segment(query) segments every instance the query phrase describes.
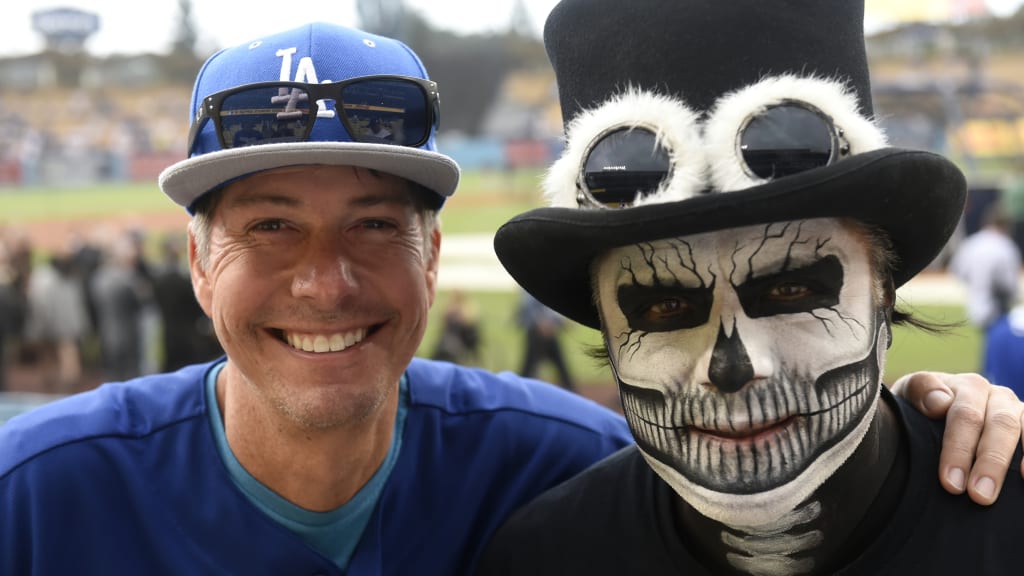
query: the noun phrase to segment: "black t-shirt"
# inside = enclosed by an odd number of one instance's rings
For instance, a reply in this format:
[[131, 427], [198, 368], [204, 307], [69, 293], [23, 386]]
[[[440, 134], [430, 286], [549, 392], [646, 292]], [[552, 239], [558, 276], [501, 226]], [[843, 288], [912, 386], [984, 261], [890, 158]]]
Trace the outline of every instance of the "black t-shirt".
[[[496, 534], [482, 559], [480, 576], [505, 575], [677, 575], [696, 576], [711, 575], [688, 550], [674, 524], [674, 491], [653, 472], [634, 445], [615, 453], [574, 478], [550, 490], [514, 514]], [[883, 396], [901, 418], [910, 446], [910, 463], [903, 497], [898, 501], [885, 528], [854, 561], [837, 573], [845, 575], [917, 574], [940, 575], [1007, 575], [1024, 573], [1019, 547], [1024, 540], [1024, 483], [1018, 476], [1022, 452], [1018, 446], [1008, 477], [997, 502], [988, 508], [972, 503], [967, 496], [951, 496], [939, 485], [937, 472], [944, 422], [930, 420], [883, 389]]]

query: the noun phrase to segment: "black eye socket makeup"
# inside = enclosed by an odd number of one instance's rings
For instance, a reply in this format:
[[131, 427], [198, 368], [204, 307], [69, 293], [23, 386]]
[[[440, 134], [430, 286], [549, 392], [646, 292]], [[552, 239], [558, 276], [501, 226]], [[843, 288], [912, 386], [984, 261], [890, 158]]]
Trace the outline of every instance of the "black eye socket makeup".
[[816, 309], [832, 307], [838, 305], [844, 278], [843, 266], [836, 256], [828, 256], [807, 266], [750, 279], [734, 287], [745, 313], [751, 318], [758, 318], [784, 314], [806, 313]]

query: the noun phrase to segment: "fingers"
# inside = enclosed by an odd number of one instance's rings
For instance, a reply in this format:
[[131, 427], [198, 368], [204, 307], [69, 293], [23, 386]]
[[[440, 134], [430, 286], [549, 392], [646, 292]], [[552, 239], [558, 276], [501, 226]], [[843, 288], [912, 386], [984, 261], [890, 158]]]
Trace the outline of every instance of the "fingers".
[[[989, 396], [989, 384], [976, 375], [968, 374], [964, 375], [930, 374], [926, 377], [918, 377], [915, 382], [908, 383], [907, 393], [931, 394], [935, 390], [949, 389], [952, 395], [948, 401], [948, 407], [945, 414], [946, 422], [939, 462], [940, 482], [946, 490], [954, 494], [961, 494], [968, 489], [968, 483], [985, 424], [986, 408]], [[975, 493], [992, 488], [992, 482], [985, 481]], [[930, 413], [921, 410], [932, 418], [943, 417], [942, 413]], [[988, 473], [992, 468], [990, 464], [982, 468]]]
[[[995, 501], [1001, 489], [1017, 444], [1024, 441], [1024, 406], [1010, 389], [993, 385], [977, 374], [952, 374], [919, 372], [905, 376], [892, 385], [892, 391], [902, 396], [925, 415], [934, 418], [945, 416], [947, 420], [940, 457], [940, 482], [946, 490], [954, 494], [960, 494], [966, 491], [971, 499], [978, 504], [987, 505]], [[1024, 476], [1024, 463], [1020, 472]]]
[[[984, 416], [984, 427], [974, 455], [975, 459], [970, 471], [967, 484], [968, 493], [973, 501], [987, 506], [996, 500], [1006, 478], [1010, 463], [1017, 445], [1021, 440], [1022, 410], [1020, 402], [1012, 390], [1001, 386], [991, 386]], [[957, 403], [954, 399], [954, 405], [950, 410], [950, 419]], [[949, 435], [949, 423], [945, 432]], [[940, 456], [940, 469], [942, 464]]]
[[890, 388], [893, 394], [903, 397], [921, 413], [933, 419], [941, 418], [945, 416], [953, 402], [954, 394], [951, 388], [945, 384], [945, 378], [952, 376], [942, 373], [928, 372], [917, 372], [900, 377]]

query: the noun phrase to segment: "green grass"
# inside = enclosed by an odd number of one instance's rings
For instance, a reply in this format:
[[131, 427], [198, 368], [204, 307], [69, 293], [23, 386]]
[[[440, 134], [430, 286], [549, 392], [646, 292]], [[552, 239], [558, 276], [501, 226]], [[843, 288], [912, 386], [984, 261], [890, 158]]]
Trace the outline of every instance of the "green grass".
[[980, 372], [982, 342], [979, 331], [967, 323], [964, 307], [956, 305], [918, 306], [911, 310], [915, 316], [934, 323], [947, 324], [958, 324], [936, 334], [909, 327], [895, 327], [893, 335], [893, 344], [889, 352], [886, 369], [886, 381], [891, 382], [901, 375], [920, 370], [929, 370], [949, 372]]
[[38, 188], [24, 189], [10, 188], [0, 189], [0, 222], [23, 223], [45, 220], [81, 218], [123, 213], [145, 213], [180, 212], [181, 208], [162, 194], [155, 182], [151, 184], [110, 184], [82, 187], [53, 189], [49, 188]]

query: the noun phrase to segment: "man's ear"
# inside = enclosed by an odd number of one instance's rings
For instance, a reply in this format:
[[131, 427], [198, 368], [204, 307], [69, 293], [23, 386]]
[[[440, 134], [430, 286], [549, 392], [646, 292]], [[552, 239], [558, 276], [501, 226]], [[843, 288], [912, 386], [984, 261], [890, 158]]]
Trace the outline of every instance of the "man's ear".
[[212, 288], [208, 274], [208, 272], [200, 260], [197, 249], [193, 227], [190, 222], [188, 229], [188, 254], [189, 266], [193, 289], [196, 298], [200, 306], [206, 315], [212, 318]]

